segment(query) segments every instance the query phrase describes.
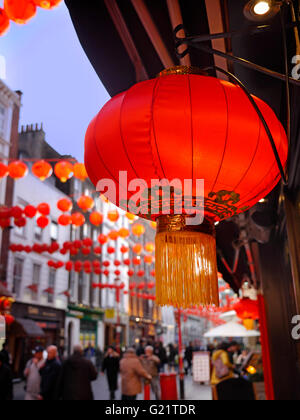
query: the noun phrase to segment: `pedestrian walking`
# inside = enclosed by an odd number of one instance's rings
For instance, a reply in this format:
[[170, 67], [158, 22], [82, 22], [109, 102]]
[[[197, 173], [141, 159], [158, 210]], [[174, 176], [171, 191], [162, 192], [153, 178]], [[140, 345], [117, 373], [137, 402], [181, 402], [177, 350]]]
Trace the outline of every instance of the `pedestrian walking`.
[[104, 374], [106, 373], [110, 394], [110, 400], [115, 400], [115, 392], [117, 391], [118, 387], [118, 377], [120, 366], [120, 359], [119, 354], [115, 351], [113, 347], [109, 347], [105, 356], [102, 367], [102, 373]]
[[160, 359], [156, 356], [154, 354], [154, 348], [151, 346], [147, 346], [145, 350], [145, 355], [141, 356], [142, 364], [145, 369], [152, 378], [151, 383], [151, 387], [154, 394], [156, 398], [156, 400], [160, 400], [160, 388], [159, 373]]
[[3, 359], [3, 363], [8, 366], [11, 366], [12, 362], [12, 358], [9, 352], [8, 348], [8, 344], [6, 341], [3, 345], [2, 349], [0, 353], [2, 355]]
[[186, 371], [186, 375], [190, 372], [192, 372], [192, 363], [193, 359], [194, 347], [192, 342], [190, 342], [188, 347], [187, 347], [185, 351], [185, 354], [184, 358], [187, 363], [187, 366], [185, 370]]
[[11, 401], [13, 398], [13, 391], [12, 376], [10, 367], [5, 363], [5, 357], [1, 352], [0, 354], [0, 401]]
[[171, 371], [175, 371], [176, 361], [176, 357], [178, 356], [178, 352], [173, 344], [169, 344], [168, 347], [167, 357], [169, 369]]
[[222, 343], [219, 347], [214, 353], [212, 357], [213, 371], [212, 369], [211, 385], [217, 385], [221, 382], [229, 379], [234, 378], [234, 367], [230, 361], [230, 358], [227, 350], [229, 345], [226, 343]]
[[40, 400], [41, 398], [40, 394], [41, 386], [41, 379], [40, 370], [44, 364], [43, 356], [44, 350], [41, 346], [35, 348], [33, 359], [29, 360], [26, 366], [24, 373], [26, 380], [26, 388], [25, 386], [26, 391], [25, 400], [30, 401]]
[[136, 352], [137, 356], [140, 357], [140, 356], [145, 354], [145, 350], [147, 343], [146, 345], [146, 341], [145, 339], [141, 339], [139, 345], [139, 346]]
[[152, 377], [143, 367], [140, 360], [137, 356], [133, 348], [129, 348], [124, 355], [124, 356], [120, 363], [120, 369], [122, 381], [122, 401], [131, 401], [136, 400], [138, 394], [142, 393], [142, 384], [141, 382], [142, 378], [151, 381]]
[[83, 401], [89, 401], [94, 399], [91, 383], [97, 379], [98, 374], [92, 362], [84, 357], [83, 347], [77, 345], [74, 349], [74, 354], [64, 362], [62, 367], [58, 390], [58, 398], [67, 401], [74, 401], [78, 400]]
[[58, 358], [58, 350], [56, 346], [50, 346], [47, 350], [48, 356], [47, 360], [43, 367], [40, 369], [41, 379], [41, 392], [40, 394], [42, 399], [46, 401], [53, 401], [57, 399], [57, 393], [58, 381], [60, 376], [61, 368], [61, 364]]
[[167, 354], [166, 350], [161, 342], [156, 342], [154, 346], [154, 355], [158, 357], [160, 360], [159, 372], [160, 372], [164, 371], [164, 367], [167, 363], [168, 362], [167, 358]]

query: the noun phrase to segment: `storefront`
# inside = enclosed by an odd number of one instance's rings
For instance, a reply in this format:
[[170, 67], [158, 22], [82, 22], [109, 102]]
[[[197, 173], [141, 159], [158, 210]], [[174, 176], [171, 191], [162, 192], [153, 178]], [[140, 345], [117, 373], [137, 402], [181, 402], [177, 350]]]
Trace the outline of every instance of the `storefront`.
[[151, 320], [133, 317], [130, 317], [129, 328], [129, 340], [131, 345], [137, 345], [141, 338], [145, 338], [153, 341], [157, 341], [161, 340], [164, 331], [160, 322], [153, 323]]
[[118, 320], [118, 315], [116, 309], [106, 309], [105, 314], [105, 349], [109, 346], [116, 346], [119, 342], [122, 347], [127, 346], [128, 342], [127, 328], [128, 322], [128, 315], [121, 313]]
[[64, 354], [65, 342], [65, 311], [41, 306], [15, 302], [12, 308], [12, 314], [16, 320], [10, 327], [8, 333], [8, 338], [9, 348], [14, 362], [13, 371], [15, 376], [20, 376], [27, 361], [31, 358], [33, 349], [38, 345], [42, 346], [46, 348], [50, 345], [55, 345], [58, 347], [60, 354]]
[[85, 349], [90, 345], [94, 348], [100, 347], [101, 351], [104, 347], [104, 326], [103, 321], [104, 313], [102, 310], [83, 307], [84, 306], [69, 305], [66, 320], [66, 349], [68, 356], [72, 353], [74, 346], [80, 344]]

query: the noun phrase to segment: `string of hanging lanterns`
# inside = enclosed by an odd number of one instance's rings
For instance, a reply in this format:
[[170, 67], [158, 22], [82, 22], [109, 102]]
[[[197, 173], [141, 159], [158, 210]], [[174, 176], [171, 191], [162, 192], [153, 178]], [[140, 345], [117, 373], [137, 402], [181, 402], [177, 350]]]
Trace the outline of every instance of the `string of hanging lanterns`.
[[37, 7], [39, 7], [47, 10], [51, 10], [60, 4], [62, 0], [4, 0], [4, 8], [0, 8], [0, 36], [6, 34], [10, 27], [10, 21], [12, 21], [19, 25], [23, 25], [29, 22], [36, 15], [37, 11]]

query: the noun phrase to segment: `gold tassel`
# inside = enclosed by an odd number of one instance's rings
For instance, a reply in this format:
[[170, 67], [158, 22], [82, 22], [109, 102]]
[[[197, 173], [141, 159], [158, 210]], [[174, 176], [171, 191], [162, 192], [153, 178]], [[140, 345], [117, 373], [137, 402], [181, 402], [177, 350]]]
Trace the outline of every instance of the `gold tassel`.
[[207, 222], [200, 226], [186, 226], [186, 221], [185, 216], [163, 216], [158, 219], [158, 230], [156, 238], [156, 290], [157, 304], [163, 306], [169, 305], [180, 308], [190, 308], [191, 306], [208, 305], [219, 305], [218, 276], [216, 249], [216, 244], [213, 225]]

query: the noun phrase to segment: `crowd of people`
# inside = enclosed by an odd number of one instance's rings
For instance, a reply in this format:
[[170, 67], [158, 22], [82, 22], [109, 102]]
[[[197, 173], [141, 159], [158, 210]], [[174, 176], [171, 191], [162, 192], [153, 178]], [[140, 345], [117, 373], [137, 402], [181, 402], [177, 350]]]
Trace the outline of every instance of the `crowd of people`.
[[[39, 346], [34, 349], [32, 358], [28, 361], [24, 372], [25, 384], [25, 400], [43, 400], [47, 401], [60, 400], [94, 400], [92, 382], [96, 380], [99, 373], [106, 375], [109, 391], [108, 399], [116, 400], [116, 393], [119, 387], [119, 375], [121, 379], [121, 394], [124, 401], [136, 400], [138, 395], [142, 393], [144, 383], [149, 384], [155, 397], [158, 401], [161, 395], [159, 374], [166, 371], [173, 372], [178, 371], [179, 361], [179, 354], [177, 345], [170, 344], [165, 348], [161, 342], [154, 342], [150, 340], [141, 339], [138, 346], [129, 348], [123, 353], [120, 348], [109, 347], [105, 354], [89, 345], [85, 350], [79, 345], [74, 348], [73, 355], [62, 361], [56, 346], [49, 346], [46, 351], [48, 356], [45, 360], [45, 349]], [[220, 344], [217, 349], [213, 347], [206, 348], [211, 354], [211, 365], [212, 371], [211, 384], [216, 385], [225, 380], [235, 377], [248, 355], [247, 349], [242, 351], [239, 344], [235, 342]], [[5, 343], [0, 354], [0, 400], [13, 400], [13, 385], [10, 367], [11, 359]], [[186, 375], [191, 374], [194, 352], [204, 350], [191, 343], [185, 348], [184, 359], [185, 371]]]

